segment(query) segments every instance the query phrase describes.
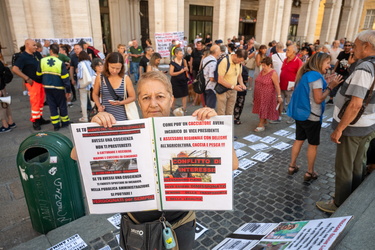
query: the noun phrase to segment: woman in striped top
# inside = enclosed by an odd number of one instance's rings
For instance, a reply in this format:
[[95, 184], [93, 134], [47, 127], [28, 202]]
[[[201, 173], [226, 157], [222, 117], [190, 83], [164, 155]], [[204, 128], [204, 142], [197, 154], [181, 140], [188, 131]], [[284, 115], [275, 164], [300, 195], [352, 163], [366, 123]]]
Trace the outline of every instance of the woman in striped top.
[[[95, 82], [93, 93], [93, 98], [98, 108], [98, 112], [102, 112], [105, 111], [111, 114], [115, 117], [117, 121], [122, 121], [128, 119], [126, 113], [124, 105], [135, 101], [135, 93], [132, 82], [129, 77], [125, 73], [124, 60], [122, 55], [118, 52], [114, 52], [109, 54], [105, 60], [103, 72], [100, 77], [96, 77]], [[109, 89], [107, 83], [111, 85], [116, 95], [117, 96], [112, 96]], [[99, 95], [100, 97], [101, 95], [102, 103], [100, 103]], [[125, 94], [126, 90], [126, 98], [124, 98]]]

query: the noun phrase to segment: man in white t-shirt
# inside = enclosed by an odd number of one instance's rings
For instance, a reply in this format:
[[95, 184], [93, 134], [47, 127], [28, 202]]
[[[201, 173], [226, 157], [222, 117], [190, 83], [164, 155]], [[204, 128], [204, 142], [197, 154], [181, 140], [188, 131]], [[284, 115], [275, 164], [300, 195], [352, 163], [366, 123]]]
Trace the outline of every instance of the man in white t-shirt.
[[205, 79], [206, 83], [206, 87], [204, 95], [206, 106], [215, 109], [216, 107], [216, 93], [214, 89], [217, 83], [214, 78], [214, 72], [216, 68], [217, 64], [217, 59], [221, 53], [220, 48], [221, 47], [217, 45], [213, 45], [210, 49], [210, 55], [203, 59], [201, 65], [202, 69], [204, 66], [203, 72]]
[[283, 51], [284, 47], [283, 43], [282, 42], [278, 42], [276, 45], [276, 53], [272, 55], [272, 59], [273, 67], [277, 74], [280, 80], [280, 78], [281, 68], [284, 61], [286, 57], [286, 53]]

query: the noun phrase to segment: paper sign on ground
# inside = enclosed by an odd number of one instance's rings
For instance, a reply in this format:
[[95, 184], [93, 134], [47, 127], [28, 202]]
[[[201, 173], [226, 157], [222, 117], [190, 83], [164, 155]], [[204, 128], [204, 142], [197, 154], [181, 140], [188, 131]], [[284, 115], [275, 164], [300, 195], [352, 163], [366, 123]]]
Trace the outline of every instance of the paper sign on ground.
[[215, 246], [212, 250], [240, 250], [251, 249], [260, 241], [256, 240], [251, 240], [239, 239], [229, 238], [225, 238], [219, 245]]
[[121, 214], [119, 213], [117, 213], [112, 216], [106, 219], [114, 226], [115, 227], [117, 228], [115, 229], [120, 229], [121, 218]]
[[291, 125], [288, 127], [295, 129], [296, 128], [296, 124], [295, 123]]
[[326, 122], [322, 122], [321, 127], [326, 128], [330, 126], [331, 124]]
[[88, 246], [78, 234], [76, 234], [68, 238], [49, 248], [46, 250], [78, 250], [83, 249]]
[[234, 149], [236, 150], [246, 146], [246, 144], [236, 141], [234, 141], [233, 144]]
[[267, 136], [262, 139], [260, 141], [265, 143], [272, 144], [278, 140], [277, 138], [271, 136]]
[[293, 133], [286, 137], [287, 138], [293, 140], [295, 140], [296, 136], [296, 135], [297, 134]]
[[242, 158], [244, 159], [239, 160], [239, 168], [245, 170], [246, 170], [251, 167], [255, 165], [257, 162], [250, 160], [246, 158]]
[[257, 144], [256, 144], [248, 146], [250, 148], [254, 150], [255, 151], [260, 151], [265, 150], [270, 148], [269, 146], [263, 143], [259, 143]]
[[[246, 226], [253, 227], [253, 225], [258, 223], [249, 223], [244, 225], [232, 234], [231, 234], [213, 249], [221, 250], [228, 249], [244, 250], [253, 249], [285, 249], [289, 250], [306, 249], [329, 249], [350, 220], [353, 216], [344, 216], [346, 217], [341, 217], [322, 219], [307, 221], [283, 222], [278, 224], [270, 223], [268, 229], [266, 225], [261, 226], [266, 230], [260, 230], [256, 233], [261, 233], [261, 231], [268, 232], [264, 234], [244, 233]], [[250, 245], [250, 241], [257, 241], [257, 243]], [[245, 245], [246, 241], [249, 245]]]
[[195, 240], [196, 240], [204, 233], [208, 230], [208, 229], [201, 224], [197, 222], [196, 221], [195, 236]]
[[241, 158], [249, 154], [250, 154], [250, 153], [241, 149], [237, 149], [236, 151], [235, 149], [236, 155], [238, 158]]
[[258, 160], [256, 161], [266, 162], [270, 157], [271, 159], [272, 155], [264, 152], [258, 152], [258, 153], [251, 157], [251, 159]]
[[281, 130], [274, 132], [275, 135], [282, 136], [284, 137], [290, 135], [292, 132], [285, 130]]
[[243, 138], [244, 139], [251, 142], [255, 142], [261, 139], [262, 139], [262, 137], [252, 134], [249, 135]]
[[243, 225], [234, 232], [234, 234], [254, 235], [265, 235], [271, 232], [278, 224], [276, 223], [247, 223]]
[[242, 170], [236, 169], [238, 170], [234, 170], [233, 173], [233, 178], [235, 178], [241, 174], [242, 172]]
[[277, 143], [271, 146], [272, 147], [283, 151], [284, 150], [288, 149], [289, 148], [293, 146], [289, 144], [284, 142], [280, 142], [278, 143]]
[[331, 117], [327, 119], [326, 122], [332, 122], [333, 121], [333, 117]]
[[[71, 127], [88, 202], [90, 213], [106, 213], [131, 212], [158, 209], [159, 210], [207, 210], [220, 208], [224, 210], [232, 210], [233, 192], [232, 179], [227, 177], [232, 175], [232, 121], [230, 116], [219, 116], [203, 121], [199, 121], [193, 117], [164, 117], [125, 121], [117, 123], [110, 128], [101, 127], [94, 123], [73, 123]], [[223, 207], [223, 200], [227, 201]]]
[[111, 250], [111, 247], [107, 245], [105, 245], [105, 246], [99, 249], [100, 250]]

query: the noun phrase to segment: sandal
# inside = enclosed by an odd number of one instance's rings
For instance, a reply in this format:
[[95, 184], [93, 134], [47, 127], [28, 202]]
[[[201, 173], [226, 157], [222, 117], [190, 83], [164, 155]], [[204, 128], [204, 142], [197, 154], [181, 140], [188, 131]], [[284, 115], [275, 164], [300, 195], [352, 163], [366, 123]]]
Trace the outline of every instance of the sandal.
[[261, 132], [265, 130], [265, 129], [264, 125], [263, 127], [258, 127], [253, 131], [257, 132]]
[[239, 125], [243, 123], [239, 120], [234, 120], [234, 124], [237, 125]]
[[311, 172], [306, 172], [304, 176], [304, 181], [307, 181], [305, 182], [312, 180], [316, 180], [319, 176], [316, 172], [310, 173]]
[[290, 175], [294, 175], [293, 174], [298, 172], [300, 167], [296, 165], [294, 166], [289, 166], [288, 170], [288, 174]]

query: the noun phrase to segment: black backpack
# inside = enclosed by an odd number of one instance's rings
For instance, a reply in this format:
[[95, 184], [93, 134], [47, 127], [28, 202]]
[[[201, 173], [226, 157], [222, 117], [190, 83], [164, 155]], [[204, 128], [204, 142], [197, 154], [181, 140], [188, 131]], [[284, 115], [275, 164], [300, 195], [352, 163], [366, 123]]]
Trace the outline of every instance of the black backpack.
[[193, 83], [193, 89], [195, 93], [200, 94], [204, 93], [207, 84], [204, 75], [204, 71], [203, 71], [206, 66], [210, 63], [216, 61], [214, 60], [209, 60], [198, 72], [196, 78]]
[[0, 60], [0, 90], [4, 89], [6, 84], [10, 83], [12, 81], [13, 77], [13, 75], [11, 71], [8, 67], [4, 66], [4, 65]]

